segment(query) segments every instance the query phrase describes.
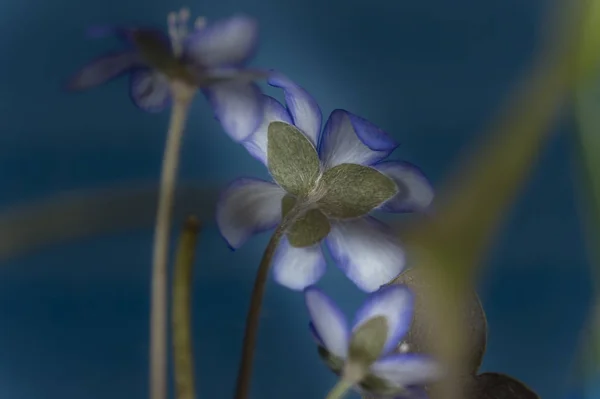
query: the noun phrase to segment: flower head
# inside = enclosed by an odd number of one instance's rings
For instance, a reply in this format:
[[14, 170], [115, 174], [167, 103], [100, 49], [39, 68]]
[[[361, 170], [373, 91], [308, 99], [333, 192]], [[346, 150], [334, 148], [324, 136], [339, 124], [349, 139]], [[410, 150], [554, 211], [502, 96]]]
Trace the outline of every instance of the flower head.
[[80, 91], [95, 87], [126, 74], [130, 76], [130, 97], [135, 105], [148, 112], [161, 112], [171, 103], [174, 94], [172, 82], [178, 82], [194, 89], [201, 89], [213, 107], [216, 117], [221, 123], [225, 131], [236, 141], [243, 140], [257, 128], [262, 118], [262, 95], [254, 80], [267, 76], [266, 72], [244, 67], [255, 51], [258, 39], [258, 25], [254, 19], [244, 16], [237, 16], [207, 24], [204, 18], [197, 18], [193, 28], [189, 30], [189, 10], [183, 9], [178, 13], [171, 13], [168, 17], [168, 33], [153, 28], [95, 27], [88, 31], [89, 36], [97, 38], [115, 35], [126, 44], [123, 50], [103, 55], [84, 66], [66, 83], [69, 91]]
[[438, 379], [441, 375], [441, 369], [438, 363], [429, 356], [407, 353], [399, 353], [395, 350], [404, 335], [408, 332], [412, 320], [414, 298], [407, 286], [391, 285], [372, 293], [356, 313], [353, 325], [350, 329], [345, 317], [336, 304], [326, 295], [315, 287], [310, 287], [305, 290], [305, 299], [311, 321], [309, 327], [319, 347], [319, 354], [330, 369], [343, 378], [352, 380], [358, 390], [376, 397], [413, 398], [422, 398], [427, 396], [421, 387]]
[[258, 129], [242, 143], [252, 155], [268, 167], [274, 183], [252, 178], [242, 178], [233, 182], [223, 193], [217, 209], [217, 222], [221, 233], [232, 248], [238, 248], [252, 235], [275, 227], [293, 207], [300, 207], [306, 211], [288, 230], [273, 259], [274, 276], [277, 282], [292, 289], [301, 290], [317, 281], [324, 274], [326, 262], [319, 242], [324, 241], [339, 268], [360, 288], [366, 291], [374, 291], [401, 273], [405, 266], [404, 251], [387, 226], [368, 214], [375, 209], [391, 212], [407, 212], [425, 209], [433, 199], [432, 187], [417, 167], [406, 162], [382, 161], [399, 145], [379, 128], [362, 118], [344, 110], [333, 111], [321, 132], [322, 113], [315, 100], [303, 89], [285, 77], [274, 73], [269, 80], [270, 85], [284, 89], [287, 108], [271, 97], [264, 95], [264, 117]]

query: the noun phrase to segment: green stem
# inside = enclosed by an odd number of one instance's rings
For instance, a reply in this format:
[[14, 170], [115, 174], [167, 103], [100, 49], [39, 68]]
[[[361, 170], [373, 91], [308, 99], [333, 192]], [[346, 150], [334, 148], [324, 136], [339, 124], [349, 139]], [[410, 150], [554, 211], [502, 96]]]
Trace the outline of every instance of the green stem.
[[150, 399], [166, 399], [167, 395], [167, 314], [168, 300], [167, 263], [174, 193], [175, 189], [181, 143], [188, 110], [194, 91], [190, 88], [182, 85], [177, 82], [172, 83], [172, 92], [174, 99], [163, 159], [160, 181], [159, 196], [154, 238], [152, 260], [150, 343]]
[[173, 282], [172, 305], [173, 356], [176, 399], [195, 399], [196, 395], [195, 390], [191, 317], [191, 296], [193, 284], [193, 265], [196, 245], [200, 227], [198, 220], [191, 215], [186, 221], [182, 232], [176, 257]]
[[236, 385], [235, 399], [247, 399], [249, 395], [249, 390], [251, 381], [253, 357], [258, 329], [260, 318], [260, 313], [268, 275], [272, 261], [273, 256], [282, 236], [293, 222], [301, 215], [304, 210], [300, 207], [294, 207], [285, 217], [281, 223], [274, 232], [265, 250], [256, 275], [247, 316], [242, 352]]
[[340, 399], [351, 389], [353, 384], [345, 379], [341, 378], [340, 378], [336, 384], [331, 390], [327, 396], [326, 399]]

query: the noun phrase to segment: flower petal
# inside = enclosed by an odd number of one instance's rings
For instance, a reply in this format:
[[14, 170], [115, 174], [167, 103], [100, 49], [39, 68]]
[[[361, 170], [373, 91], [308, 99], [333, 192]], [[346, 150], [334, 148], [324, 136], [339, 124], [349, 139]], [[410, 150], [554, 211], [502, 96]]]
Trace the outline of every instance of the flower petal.
[[398, 143], [379, 128], [367, 121], [347, 111], [338, 109], [332, 112], [325, 126], [319, 145], [319, 154], [324, 165], [328, 168], [344, 163], [354, 163], [369, 166], [387, 157], [391, 152], [397, 148]]
[[66, 85], [67, 91], [80, 91], [90, 89], [98, 86], [116, 78], [138, 67], [143, 66], [142, 59], [137, 51], [129, 50], [107, 54], [92, 61], [80, 69], [80, 71], [69, 79]]
[[398, 239], [392, 234], [388, 226], [370, 216], [362, 218], [346, 221], [331, 222], [331, 230], [325, 242], [334, 259], [337, 266], [362, 290], [368, 292], [373, 292], [400, 274], [405, 269], [405, 254]]
[[159, 112], [165, 109], [169, 104], [171, 100], [171, 96], [169, 82], [168, 78], [160, 72], [145, 68], [136, 70], [131, 74], [130, 87], [130, 96], [134, 104], [146, 112]]
[[381, 359], [371, 366], [371, 371], [374, 375], [394, 383], [400, 386], [423, 385], [434, 381], [440, 378], [442, 374], [440, 365], [433, 359], [427, 356], [412, 354], [392, 354]]
[[238, 249], [252, 235], [275, 227], [281, 219], [281, 202], [285, 192], [277, 185], [263, 180], [251, 178], [241, 178], [232, 182], [222, 193], [217, 206], [216, 219], [219, 230], [232, 249]]
[[373, 167], [389, 177], [396, 183], [399, 191], [393, 198], [385, 202], [380, 208], [383, 211], [400, 213], [405, 212], [423, 211], [430, 205], [434, 197], [434, 191], [432, 185], [419, 168], [411, 163], [398, 161], [386, 161], [373, 166]]
[[276, 282], [284, 286], [293, 290], [303, 290], [307, 287], [317, 282], [324, 274], [326, 267], [326, 262], [322, 251], [320, 245], [299, 248], [291, 246], [286, 236], [282, 238], [273, 259], [273, 275]]
[[334, 355], [342, 358], [346, 357], [348, 348], [349, 332], [346, 319], [342, 312], [332, 300], [320, 290], [315, 287], [310, 287], [305, 290], [305, 300], [312, 323], [318, 335], [323, 342], [327, 350]]
[[190, 65], [187, 69], [194, 77], [199, 88], [204, 88], [218, 83], [231, 82], [246, 84], [265, 78], [269, 75], [269, 71], [253, 68], [239, 68], [235, 67], [217, 68], [206, 69], [206, 68]]
[[184, 43], [184, 56], [193, 62], [206, 67], [225, 66], [235, 66], [245, 63], [253, 54], [257, 46], [258, 40], [258, 22], [253, 18], [242, 16], [235, 16], [230, 18], [217, 21], [205, 27], [197, 29], [189, 34]]
[[311, 335], [317, 344], [323, 347], [326, 345], [323, 342], [323, 341], [316, 330], [316, 329], [313, 323], [311, 322], [309, 322], [309, 330], [311, 334]]
[[414, 296], [408, 287], [400, 285], [389, 285], [371, 294], [365, 302], [357, 312], [354, 322], [353, 331], [369, 320], [377, 316], [383, 316], [387, 319], [388, 325], [388, 334], [383, 351], [384, 354], [388, 353], [394, 349], [402, 338], [408, 331], [412, 322], [414, 302]]
[[293, 119], [293, 124], [301, 130], [312, 142], [315, 147], [318, 145], [318, 138], [321, 131], [322, 115], [321, 110], [316, 101], [308, 92], [285, 76], [278, 73], [273, 73], [267, 81], [272, 86], [280, 88], [284, 90], [286, 105]]
[[263, 100], [261, 91], [256, 84], [252, 83], [225, 82], [213, 85], [203, 91], [213, 108], [216, 119], [220, 121], [225, 131], [234, 141], [239, 142], [247, 138], [256, 130], [262, 121], [263, 111]]
[[267, 167], [267, 147], [268, 127], [271, 122], [276, 121], [281, 121], [287, 123], [292, 124], [292, 119], [288, 112], [278, 101], [271, 97], [263, 94], [263, 118], [260, 125], [242, 144], [252, 156], [260, 161]]

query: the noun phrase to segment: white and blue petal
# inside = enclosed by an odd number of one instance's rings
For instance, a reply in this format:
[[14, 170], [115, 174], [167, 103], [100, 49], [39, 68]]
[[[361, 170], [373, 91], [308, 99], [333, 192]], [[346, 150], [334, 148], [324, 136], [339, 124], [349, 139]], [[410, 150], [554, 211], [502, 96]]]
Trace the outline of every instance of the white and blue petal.
[[227, 66], [237, 66], [243, 64], [251, 58], [257, 46], [259, 30], [257, 20], [244, 16], [235, 16], [230, 18], [214, 22], [205, 27], [198, 28], [189, 34], [184, 43], [184, 57], [193, 62], [206, 67]]
[[314, 284], [319, 281], [325, 272], [326, 268], [326, 262], [323, 253], [319, 244], [308, 247], [299, 248], [291, 246], [287, 238], [283, 237], [278, 246], [273, 259], [273, 276], [276, 282], [288, 288], [295, 290], [303, 290], [307, 287]]
[[281, 121], [292, 125], [291, 117], [288, 112], [278, 101], [271, 97], [263, 94], [263, 118], [261, 124], [252, 135], [242, 142], [242, 144], [252, 156], [260, 161], [265, 165], [267, 165], [267, 147], [268, 127], [271, 122], [276, 121]]
[[277, 73], [272, 73], [267, 82], [273, 86], [283, 89], [287, 107], [293, 119], [293, 124], [301, 130], [311, 141], [316, 148], [321, 131], [322, 117], [322, 112], [315, 99], [304, 89], [296, 84], [284, 75]]
[[310, 287], [305, 290], [305, 302], [310, 316], [311, 322], [314, 327], [316, 333], [323, 343], [325, 348], [334, 355], [344, 359], [347, 355], [349, 340], [349, 332], [346, 319], [342, 312], [339, 308], [329, 297], [316, 287]]
[[385, 158], [398, 147], [398, 143], [381, 129], [366, 120], [347, 111], [338, 109], [332, 112], [325, 126], [319, 145], [319, 153], [322, 163], [328, 168], [344, 163], [351, 163], [369, 166]]
[[389, 212], [408, 212], [423, 211], [427, 209], [432, 202], [434, 197], [434, 189], [429, 181], [418, 167], [408, 162], [396, 161], [385, 161], [372, 166], [393, 180], [396, 184], [399, 190], [395, 196], [383, 204], [379, 209]]
[[316, 329], [313, 323], [311, 322], [309, 322], [309, 330], [311, 335], [317, 344], [323, 347], [325, 347], [325, 345], [323, 341], [316, 330]]
[[381, 359], [374, 363], [370, 369], [371, 373], [381, 378], [391, 382], [399, 386], [414, 386], [423, 385], [433, 382], [442, 377], [442, 370], [439, 363], [429, 356], [414, 354], [392, 354]]
[[361, 325], [369, 320], [378, 316], [383, 316], [387, 319], [388, 333], [386, 341], [382, 352], [386, 354], [394, 350], [401, 339], [408, 331], [412, 322], [414, 302], [414, 296], [408, 287], [399, 285], [388, 285], [371, 294], [356, 313], [353, 329], [357, 329]]
[[400, 274], [405, 269], [405, 253], [397, 237], [394, 236], [387, 225], [371, 217], [365, 217], [346, 221], [331, 221], [331, 230], [325, 242], [336, 264], [346, 275], [352, 281], [362, 290], [368, 292], [373, 292]]
[[249, 237], [255, 234], [274, 228], [281, 221], [281, 202], [285, 192], [277, 185], [263, 180], [250, 178], [240, 178], [231, 183], [222, 193], [217, 205], [216, 214], [216, 220], [220, 232], [231, 248], [236, 249], [242, 246]]
[[81, 91], [96, 87], [123, 75], [131, 71], [136, 68], [143, 66], [144, 64], [138, 52], [130, 50], [107, 54], [92, 61], [80, 69], [78, 73], [71, 77], [66, 84], [66, 89], [70, 91]]
[[159, 72], [148, 68], [135, 70], [131, 75], [130, 86], [130, 96], [134, 104], [141, 109], [147, 112], [159, 112], [165, 109], [171, 103], [171, 96], [169, 80], [166, 76]]
[[258, 127], [262, 121], [263, 113], [263, 101], [262, 94], [257, 85], [253, 83], [239, 82], [232, 81], [215, 84], [203, 90], [203, 91], [212, 107], [216, 118], [221, 124], [226, 133], [236, 142], [242, 141], [249, 137]]

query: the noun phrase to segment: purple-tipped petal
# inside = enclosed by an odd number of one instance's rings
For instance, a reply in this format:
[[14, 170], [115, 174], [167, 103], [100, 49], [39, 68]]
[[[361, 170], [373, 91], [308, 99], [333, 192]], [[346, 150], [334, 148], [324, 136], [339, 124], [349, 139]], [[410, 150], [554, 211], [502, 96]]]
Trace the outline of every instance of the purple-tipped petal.
[[323, 347], [325, 347], [325, 345], [323, 341], [316, 330], [316, 329], [313, 323], [311, 322], [310, 321], [308, 327], [311, 334], [311, 335], [317, 344]]
[[252, 18], [244, 16], [236, 16], [215, 22], [205, 27], [197, 29], [189, 34], [184, 43], [184, 57], [190, 60], [194, 63], [207, 67], [226, 66], [235, 66], [243, 64], [252, 57], [257, 45], [258, 39], [258, 24], [256, 20]]
[[405, 269], [405, 253], [399, 241], [392, 233], [387, 225], [371, 217], [365, 217], [346, 221], [331, 221], [331, 231], [325, 240], [326, 244], [334, 259], [337, 266], [362, 290], [368, 292], [373, 292], [400, 274]]
[[242, 144], [252, 156], [260, 161], [265, 165], [267, 165], [267, 147], [268, 127], [271, 122], [276, 121], [281, 121], [287, 123], [292, 124], [291, 117], [286, 109], [276, 100], [270, 96], [264, 95], [263, 119], [260, 125], [252, 135], [242, 142]]
[[171, 102], [171, 95], [169, 81], [167, 77], [160, 72], [149, 69], [140, 69], [135, 71], [131, 74], [130, 89], [130, 96], [134, 104], [141, 109], [147, 112], [159, 112], [164, 110]]
[[261, 91], [256, 84], [249, 83], [226, 82], [213, 85], [203, 91], [213, 108], [216, 119], [220, 121], [225, 131], [234, 141], [239, 142], [244, 140], [250, 136], [258, 127], [262, 121], [263, 115], [263, 100]]
[[279, 186], [263, 180], [250, 178], [240, 178], [231, 183], [222, 193], [217, 206], [216, 219], [219, 230], [231, 248], [236, 249], [242, 246], [245, 241], [252, 235], [275, 227], [281, 221], [281, 202], [285, 193]]
[[321, 339], [324, 344], [325, 349], [334, 355], [344, 359], [347, 355], [349, 340], [349, 332], [346, 319], [342, 312], [332, 300], [320, 290], [315, 287], [310, 287], [305, 290], [305, 300], [311, 320], [317, 334]]
[[410, 354], [392, 354], [379, 360], [372, 365], [370, 370], [375, 375], [381, 378], [389, 381], [399, 386], [406, 386], [423, 385], [433, 382], [442, 377], [442, 371], [440, 365], [432, 358], [424, 355]]
[[255, 81], [267, 78], [269, 76], [270, 72], [266, 70], [253, 68], [241, 68], [233, 67], [204, 69], [200, 67], [188, 66], [188, 70], [193, 73], [202, 87], [208, 84], [220, 81], [226, 81], [238, 83], [251, 83]]
[[344, 163], [351, 163], [369, 166], [385, 158], [398, 147], [398, 143], [383, 131], [368, 121], [347, 111], [338, 109], [332, 112], [325, 126], [319, 145], [319, 154], [324, 165], [329, 168]]
[[384, 211], [401, 213], [406, 212], [425, 211], [434, 199], [434, 189], [429, 181], [418, 167], [408, 162], [394, 161], [387, 161], [374, 165], [374, 168], [391, 178], [397, 185], [400, 191], [395, 196], [383, 204], [380, 209]]
[[293, 124], [301, 130], [311, 141], [316, 148], [318, 141], [321, 130], [322, 116], [321, 110], [316, 101], [308, 92], [285, 76], [278, 73], [273, 73], [268, 80], [268, 83], [273, 86], [284, 90], [286, 105], [293, 119]]
[[79, 70], [79, 72], [69, 79], [66, 85], [66, 89], [70, 91], [80, 91], [90, 89], [96, 87], [116, 78], [138, 67], [143, 66], [143, 62], [137, 51], [128, 50], [126, 51], [111, 53], [98, 58], [89, 63]]
[[382, 316], [386, 318], [388, 327], [388, 334], [383, 352], [385, 354], [395, 349], [400, 340], [408, 331], [412, 321], [414, 301], [414, 296], [408, 287], [399, 285], [391, 285], [382, 288], [369, 296], [365, 302], [357, 312], [355, 317], [353, 329], [357, 328], [364, 323], [373, 318], [378, 316]]
[[307, 287], [316, 283], [324, 274], [326, 267], [326, 262], [319, 243], [310, 247], [297, 248], [290, 245], [286, 237], [283, 237], [277, 249], [273, 259], [273, 275], [276, 282], [288, 288], [295, 290], [303, 290]]

